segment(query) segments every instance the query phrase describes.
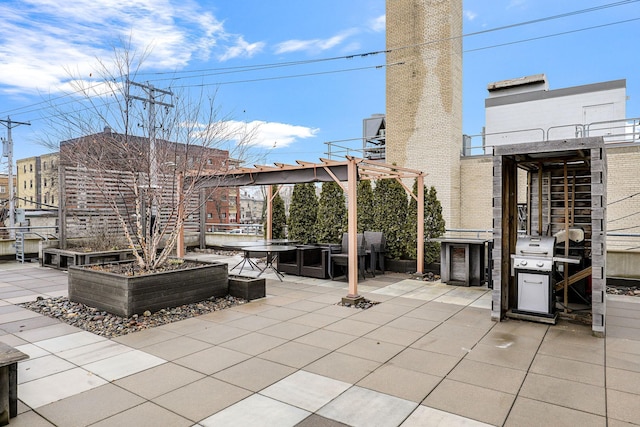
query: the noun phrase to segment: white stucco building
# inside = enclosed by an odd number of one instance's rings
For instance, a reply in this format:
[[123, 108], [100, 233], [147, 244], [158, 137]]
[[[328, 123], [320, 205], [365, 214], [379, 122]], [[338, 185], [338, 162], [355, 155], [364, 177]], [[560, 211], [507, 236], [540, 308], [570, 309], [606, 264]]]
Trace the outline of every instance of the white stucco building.
[[587, 136], [606, 136], [611, 141], [618, 141], [620, 136], [626, 132], [626, 83], [624, 79], [549, 90], [549, 83], [544, 73], [530, 76], [490, 83], [487, 88], [489, 94], [485, 101], [485, 131], [484, 146], [487, 154], [491, 153], [493, 146], [513, 143], [563, 139]]

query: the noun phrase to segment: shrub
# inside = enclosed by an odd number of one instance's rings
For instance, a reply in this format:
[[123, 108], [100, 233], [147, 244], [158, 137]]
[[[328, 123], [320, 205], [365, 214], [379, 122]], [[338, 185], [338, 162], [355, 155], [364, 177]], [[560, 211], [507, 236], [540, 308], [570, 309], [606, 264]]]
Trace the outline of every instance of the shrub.
[[314, 183], [299, 183], [294, 185], [291, 201], [289, 208], [288, 229], [288, 238], [296, 240], [303, 244], [310, 244], [316, 241], [315, 231], [316, 221], [318, 214], [318, 200], [316, 196], [316, 188]]
[[[432, 186], [428, 191], [425, 185], [424, 193], [425, 197], [424, 218], [424, 259], [427, 264], [438, 261], [440, 257], [440, 243], [432, 241], [445, 233], [445, 222], [443, 217], [441, 204], [437, 197], [437, 190]], [[409, 203], [406, 232], [407, 238], [407, 245], [406, 250], [409, 258], [417, 258], [417, 202], [412, 197]], [[417, 194], [417, 181], [414, 182], [412, 193]]]
[[347, 211], [345, 202], [344, 191], [340, 185], [333, 181], [323, 183], [317, 212], [316, 233], [317, 242], [328, 243], [337, 243], [341, 242], [342, 234], [347, 230]]
[[401, 259], [406, 257], [406, 224], [408, 204], [406, 193], [403, 186], [396, 179], [383, 179], [377, 181], [373, 192], [374, 196], [374, 222], [373, 231], [381, 231], [385, 234], [388, 256], [393, 259]]
[[360, 233], [367, 231], [373, 230], [374, 225], [373, 192], [370, 180], [362, 180], [358, 182], [357, 193], [357, 207], [358, 213], [357, 217], [358, 231]]
[[[282, 239], [286, 238], [286, 215], [284, 202], [281, 196], [279, 195], [277, 186], [272, 186], [272, 194], [275, 194], [272, 203], [272, 239]], [[265, 218], [264, 227], [264, 232], [266, 237], [267, 224], [266, 223], [267, 218]]]

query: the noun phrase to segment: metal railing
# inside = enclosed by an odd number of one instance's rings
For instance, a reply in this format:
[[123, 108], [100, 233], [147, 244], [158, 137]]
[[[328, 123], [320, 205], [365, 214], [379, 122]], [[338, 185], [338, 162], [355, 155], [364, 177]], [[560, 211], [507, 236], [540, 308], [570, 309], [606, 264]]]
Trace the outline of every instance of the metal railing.
[[640, 143], [640, 118], [627, 118], [623, 119], [597, 122], [586, 124], [569, 124], [552, 126], [546, 129], [538, 128], [526, 129], [470, 135], [463, 135], [462, 156], [490, 155], [493, 151], [493, 147], [498, 145], [525, 142], [549, 141], [567, 138], [573, 138], [602, 136], [606, 143]]
[[[367, 140], [363, 138], [352, 138], [348, 139], [324, 142], [327, 147], [325, 154], [329, 160], [334, 160], [342, 158], [346, 156], [353, 156], [373, 160], [380, 160], [384, 161], [386, 157], [386, 147], [383, 139]], [[338, 144], [339, 143], [344, 143], [351, 142], [356, 141], [360, 144], [356, 147], [348, 145]]]
[[249, 224], [241, 223], [205, 223], [205, 231], [209, 233], [243, 234], [248, 235], [259, 236], [263, 236], [263, 224], [259, 223], [253, 223]]
[[[26, 240], [36, 238], [41, 241], [46, 241], [58, 239], [58, 227], [54, 226], [17, 226], [15, 227], [0, 227], [0, 234], [7, 236], [7, 238], [3, 238], [2, 240], [12, 246], [15, 250], [16, 261], [24, 263], [26, 254]], [[47, 233], [47, 229], [52, 232]]]
[[[547, 128], [533, 128], [499, 132], [485, 133], [470, 135], [463, 135], [462, 156], [490, 155], [493, 151], [493, 147], [497, 145], [525, 142], [550, 141], [566, 138], [574, 138], [600, 136], [604, 138], [605, 143], [640, 143], [640, 117], [597, 122], [586, 124], [569, 124], [552, 126]], [[373, 160], [384, 160], [386, 156], [386, 147], [384, 143], [376, 144], [371, 141], [366, 141], [362, 138], [342, 139], [323, 143], [328, 146], [325, 153], [328, 159], [342, 158], [350, 155]], [[347, 144], [353, 141], [353, 145]]]

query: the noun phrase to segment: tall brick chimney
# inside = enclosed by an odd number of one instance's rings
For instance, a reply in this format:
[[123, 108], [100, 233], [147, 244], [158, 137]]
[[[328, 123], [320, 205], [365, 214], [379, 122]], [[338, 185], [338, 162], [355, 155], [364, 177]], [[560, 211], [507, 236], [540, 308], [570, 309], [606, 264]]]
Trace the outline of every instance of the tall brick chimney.
[[387, 64], [404, 63], [387, 67], [386, 76], [386, 162], [423, 171], [429, 175], [424, 179], [427, 186], [436, 186], [448, 229], [460, 227], [460, 158], [462, 140], [462, 0], [386, 0], [386, 48], [392, 51], [387, 54]]

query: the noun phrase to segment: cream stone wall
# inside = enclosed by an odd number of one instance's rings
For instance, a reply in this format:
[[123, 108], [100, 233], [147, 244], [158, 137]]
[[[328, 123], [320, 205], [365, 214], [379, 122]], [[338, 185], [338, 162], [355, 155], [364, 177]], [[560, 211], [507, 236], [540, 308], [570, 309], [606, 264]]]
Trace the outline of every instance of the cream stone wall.
[[387, 50], [387, 64], [399, 64], [387, 66], [386, 103], [386, 162], [423, 171], [427, 174], [424, 184], [436, 187], [443, 209], [443, 214], [448, 228], [458, 228], [461, 224], [460, 193], [460, 158], [462, 127], [462, 10], [462, 0], [394, 0], [386, 2]]
[[460, 196], [461, 203], [460, 214], [461, 219], [460, 228], [465, 229], [488, 230], [493, 229], [492, 218], [492, 208], [493, 188], [492, 184], [493, 180], [492, 176], [493, 156], [475, 156], [462, 158], [460, 166], [461, 187]]
[[[608, 164], [607, 183], [607, 233], [640, 233], [640, 186], [638, 185], [640, 173], [640, 145], [617, 145], [612, 144], [607, 147], [607, 160]], [[640, 250], [638, 240], [621, 237], [608, 237], [607, 246], [610, 250], [635, 248], [636, 251]]]

